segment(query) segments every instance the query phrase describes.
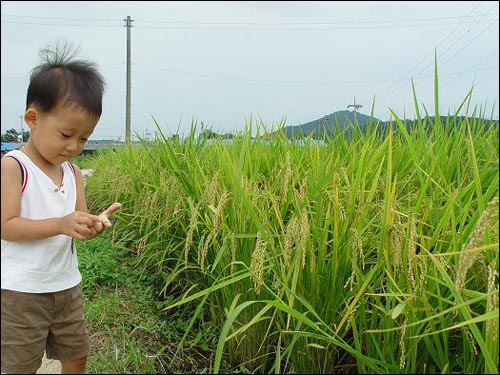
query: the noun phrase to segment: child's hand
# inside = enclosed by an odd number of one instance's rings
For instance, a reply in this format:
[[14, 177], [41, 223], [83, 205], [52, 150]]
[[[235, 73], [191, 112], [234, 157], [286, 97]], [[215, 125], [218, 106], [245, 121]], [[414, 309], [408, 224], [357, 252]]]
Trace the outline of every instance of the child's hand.
[[108, 228], [112, 226], [112, 224], [109, 218], [116, 210], [120, 209], [122, 205], [120, 203], [116, 202], [112, 204], [111, 204], [108, 208], [96, 217], [100, 220], [94, 223], [94, 228], [99, 232], [101, 232], [103, 228]]
[[97, 223], [101, 223], [101, 222], [98, 216], [89, 214], [85, 212], [80, 211], [76, 211], [72, 213], [65, 216], [60, 219], [61, 233], [72, 237], [76, 239], [83, 240], [87, 240], [96, 236], [98, 232], [95, 227]]

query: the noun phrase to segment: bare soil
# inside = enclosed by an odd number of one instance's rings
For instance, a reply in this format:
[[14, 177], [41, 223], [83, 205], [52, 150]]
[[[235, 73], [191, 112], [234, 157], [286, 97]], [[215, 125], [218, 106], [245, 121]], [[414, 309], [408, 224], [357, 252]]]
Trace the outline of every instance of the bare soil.
[[37, 374], [60, 374], [61, 372], [61, 365], [60, 361], [57, 360], [47, 359], [45, 355], [44, 355], [41, 366], [37, 372]]

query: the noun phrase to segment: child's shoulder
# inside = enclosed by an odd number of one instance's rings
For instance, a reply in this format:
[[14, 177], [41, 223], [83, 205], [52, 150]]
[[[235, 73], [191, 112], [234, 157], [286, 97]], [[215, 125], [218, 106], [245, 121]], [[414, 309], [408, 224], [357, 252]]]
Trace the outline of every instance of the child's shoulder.
[[1, 157], [1, 168], [2, 174], [3, 176], [7, 175], [12, 176], [20, 176], [21, 174], [20, 161], [12, 155], [7, 154]]
[[19, 162], [17, 158], [16, 159], [16, 154], [9, 152], [1, 157], [1, 163], [2, 167], [5, 166], [10, 166], [10, 165], [14, 166], [18, 164]]
[[67, 164], [67, 165], [72, 171], [75, 175], [81, 174], [81, 171], [79, 167], [75, 164], [69, 161], [65, 163]]
[[80, 169], [77, 164], [73, 163], [70, 161], [67, 162], [67, 163], [69, 166], [77, 171], [80, 171]]
[[2, 159], [2, 164], [5, 163], [18, 163], [22, 162], [26, 160], [26, 156], [25, 155], [22, 151], [18, 150], [12, 150], [3, 155], [1, 159]]

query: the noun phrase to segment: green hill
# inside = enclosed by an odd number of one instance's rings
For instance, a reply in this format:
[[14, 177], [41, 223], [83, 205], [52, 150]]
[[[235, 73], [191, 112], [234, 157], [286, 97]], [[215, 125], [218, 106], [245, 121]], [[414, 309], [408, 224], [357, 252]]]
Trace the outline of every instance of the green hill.
[[304, 124], [292, 126], [287, 126], [283, 128], [284, 133], [286, 134], [288, 138], [301, 138], [311, 136], [312, 138], [319, 139], [323, 138], [325, 134], [332, 134], [335, 129], [346, 130], [348, 133], [353, 127], [357, 126], [364, 130], [367, 125], [379, 123], [381, 121], [374, 117], [365, 115], [354, 111], [344, 110], [340, 111], [334, 112], [321, 118]]
[[[282, 129], [288, 138], [299, 139], [309, 137], [316, 139], [324, 139], [325, 135], [332, 135], [336, 130], [343, 132], [348, 137], [356, 127], [361, 131], [365, 131], [368, 126], [378, 125], [378, 132], [382, 132], [392, 123], [394, 127], [396, 122], [392, 121], [384, 122], [374, 117], [362, 114], [358, 112], [345, 110], [334, 112], [319, 119], [308, 122], [304, 124], [290, 126], [286, 126]], [[446, 125], [448, 129], [452, 130], [456, 124], [463, 124], [466, 119], [465, 116], [450, 117], [444, 116], [440, 116], [440, 120], [441, 124]], [[488, 128], [492, 126], [498, 127], [498, 120], [491, 120], [469, 117], [470, 123], [479, 128]], [[422, 124], [426, 130], [430, 130], [431, 126], [435, 123], [434, 115], [420, 119]], [[418, 120], [403, 120], [408, 130], [418, 125]]]

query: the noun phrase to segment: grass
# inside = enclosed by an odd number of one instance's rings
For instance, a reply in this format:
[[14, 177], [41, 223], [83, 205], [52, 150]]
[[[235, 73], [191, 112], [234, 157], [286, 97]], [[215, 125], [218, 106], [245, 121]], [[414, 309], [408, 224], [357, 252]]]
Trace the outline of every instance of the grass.
[[[214, 342], [205, 342], [207, 335], [194, 334], [185, 341], [182, 353], [177, 353], [174, 360], [174, 354], [190, 319], [190, 307], [184, 310], [166, 314], [162, 309], [169, 299], [159, 298], [154, 293], [156, 280], [153, 275], [142, 275], [127, 251], [114, 245], [109, 234], [105, 233], [101, 237], [88, 241], [78, 243], [78, 256], [83, 279], [82, 290], [91, 346], [87, 369], [88, 373], [210, 373], [210, 359]], [[204, 332], [209, 332], [209, 328], [204, 327]]]
[[91, 168], [94, 155], [90, 154], [82, 154], [75, 158], [72, 162], [77, 165], [82, 169], [86, 169]]

